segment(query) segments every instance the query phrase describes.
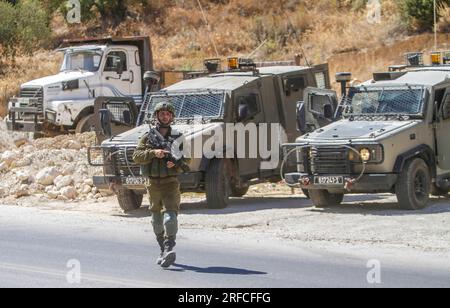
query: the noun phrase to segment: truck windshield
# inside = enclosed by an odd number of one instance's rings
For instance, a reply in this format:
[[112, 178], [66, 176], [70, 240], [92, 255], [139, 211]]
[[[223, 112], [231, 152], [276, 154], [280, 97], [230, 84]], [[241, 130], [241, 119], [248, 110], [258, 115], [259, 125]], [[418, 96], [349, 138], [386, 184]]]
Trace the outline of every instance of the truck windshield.
[[95, 72], [99, 69], [102, 57], [102, 51], [90, 50], [75, 51], [66, 51], [61, 69], [61, 71], [78, 70], [88, 71], [91, 72]]
[[171, 102], [174, 106], [176, 110], [176, 120], [189, 120], [197, 118], [201, 118], [207, 120], [223, 118], [224, 110], [223, 105], [224, 107], [225, 93], [222, 91], [213, 91], [209, 92], [185, 93], [158, 94], [151, 95], [149, 104], [146, 113], [147, 118], [152, 117], [156, 105], [161, 102]]
[[359, 88], [350, 95], [350, 97], [345, 104], [345, 114], [354, 116], [357, 115], [404, 115], [408, 116], [417, 115], [422, 115], [423, 111], [423, 107], [425, 90], [423, 87], [407, 87], [403, 88]]

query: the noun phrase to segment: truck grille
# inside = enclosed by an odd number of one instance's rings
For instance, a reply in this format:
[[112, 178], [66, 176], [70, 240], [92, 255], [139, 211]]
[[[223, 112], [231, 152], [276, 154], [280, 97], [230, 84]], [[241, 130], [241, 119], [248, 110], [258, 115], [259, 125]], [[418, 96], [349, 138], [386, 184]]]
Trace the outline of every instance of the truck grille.
[[136, 147], [127, 147], [126, 150], [123, 148], [118, 149], [114, 158], [115, 173], [121, 177], [132, 176], [140, 176], [140, 166], [135, 163], [134, 162], [132, 157]]
[[22, 88], [20, 91], [20, 97], [23, 98], [33, 98], [37, 99], [37, 105], [35, 106], [29, 106], [32, 107], [37, 107], [39, 111], [43, 114], [43, 89], [42, 87], [34, 88], [28, 87], [26, 88]]
[[311, 147], [311, 170], [313, 174], [351, 174], [351, 164], [349, 160], [348, 149], [343, 148], [329, 147]]

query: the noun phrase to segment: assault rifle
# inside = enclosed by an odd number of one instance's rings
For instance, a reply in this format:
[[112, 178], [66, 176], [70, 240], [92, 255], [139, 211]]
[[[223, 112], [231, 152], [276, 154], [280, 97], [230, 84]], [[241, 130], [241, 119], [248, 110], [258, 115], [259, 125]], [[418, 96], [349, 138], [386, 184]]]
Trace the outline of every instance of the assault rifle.
[[190, 168], [186, 162], [184, 161], [182, 153], [180, 151], [180, 146], [175, 138], [170, 137], [166, 139], [161, 135], [157, 129], [151, 128], [149, 132], [148, 137], [147, 145], [154, 149], [157, 149], [166, 151], [165, 159], [167, 162], [171, 162], [177, 167], [182, 169], [184, 173], [190, 172]]

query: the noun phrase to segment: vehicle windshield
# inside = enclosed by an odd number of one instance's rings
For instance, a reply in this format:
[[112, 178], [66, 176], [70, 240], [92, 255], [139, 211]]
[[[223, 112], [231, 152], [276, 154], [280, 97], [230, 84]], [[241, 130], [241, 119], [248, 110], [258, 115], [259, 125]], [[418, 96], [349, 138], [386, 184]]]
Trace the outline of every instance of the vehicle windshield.
[[190, 120], [200, 118], [207, 120], [223, 118], [225, 94], [223, 91], [212, 91], [210, 92], [184, 93], [160, 94], [158, 93], [150, 96], [150, 103], [146, 112], [147, 118], [151, 118], [153, 115], [155, 106], [161, 102], [169, 102], [174, 105], [176, 112], [176, 120]]
[[359, 115], [408, 115], [421, 115], [423, 111], [424, 96], [425, 90], [423, 87], [407, 87], [403, 88], [359, 88], [354, 92], [350, 96], [345, 105], [345, 114], [350, 116]]
[[102, 57], [102, 52], [98, 50], [81, 50], [77, 51], [69, 50], [65, 52], [64, 59], [61, 69], [61, 71], [78, 70], [88, 71], [91, 72], [95, 72], [99, 69]]

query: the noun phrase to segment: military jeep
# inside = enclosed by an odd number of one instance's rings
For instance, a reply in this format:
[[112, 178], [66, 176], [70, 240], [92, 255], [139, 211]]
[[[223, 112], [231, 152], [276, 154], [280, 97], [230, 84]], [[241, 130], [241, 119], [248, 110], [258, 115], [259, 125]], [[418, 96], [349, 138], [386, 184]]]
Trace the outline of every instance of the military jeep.
[[[126, 102], [111, 98], [103, 98], [99, 99], [102, 128], [100, 133], [107, 136], [100, 147], [89, 149], [90, 164], [104, 167], [104, 175], [94, 177], [94, 184], [101, 190], [113, 189], [117, 194], [120, 207], [125, 211], [140, 208], [145, 190], [145, 179], [141, 176], [140, 167], [132, 161], [132, 156], [140, 138], [147, 132], [152, 121], [153, 109], [156, 104], [163, 101], [170, 101], [176, 107], [176, 120], [172, 127], [183, 134], [195, 153], [195, 145], [202, 147], [213, 132], [229, 123], [254, 124], [259, 128], [264, 123], [280, 125], [281, 129], [275, 151], [280, 155], [282, 143], [293, 142], [301, 135], [296, 115], [298, 103], [302, 98], [306, 87], [330, 88], [328, 65], [320, 65], [312, 67], [288, 66], [257, 67], [251, 60], [230, 59], [230, 67], [228, 71], [180, 82], [155, 93], [148, 93], [138, 114], [132, 110], [132, 100]], [[190, 172], [179, 176], [182, 192], [206, 192], [207, 204], [208, 208], [226, 208], [230, 197], [243, 197], [251, 185], [267, 181], [280, 182], [280, 160], [270, 169], [260, 167], [268, 158], [259, 155], [255, 157], [240, 158], [218, 155], [212, 158], [207, 156], [193, 157], [190, 164]], [[118, 135], [111, 136], [111, 127], [108, 122], [113, 123], [115, 127], [122, 125], [125, 129]], [[318, 121], [324, 116], [318, 112], [310, 116]], [[216, 152], [226, 152], [231, 145], [226, 143], [224, 149], [215, 149]], [[251, 143], [248, 137], [244, 143], [248, 147]]]
[[[450, 71], [449, 58], [433, 55], [433, 65], [423, 65], [423, 54], [419, 53], [406, 54], [407, 65], [391, 66], [389, 72], [375, 73], [372, 79], [356, 87], [344, 87], [345, 91], [337, 112], [342, 114], [342, 119], [326, 127], [317, 129], [300, 137], [295, 143], [284, 145], [284, 149], [296, 158], [298, 172], [286, 173], [286, 180], [289, 185], [296, 185], [308, 191], [314, 205], [318, 207], [327, 207], [339, 205], [343, 200], [344, 194], [365, 193], [392, 193], [397, 195], [399, 207], [408, 210], [416, 210], [425, 208], [429, 202], [430, 195], [447, 195], [450, 189]], [[305, 99], [308, 110], [313, 111], [318, 101], [330, 100], [330, 94], [317, 90], [311, 92]], [[344, 77], [343, 82], [350, 80]]]

